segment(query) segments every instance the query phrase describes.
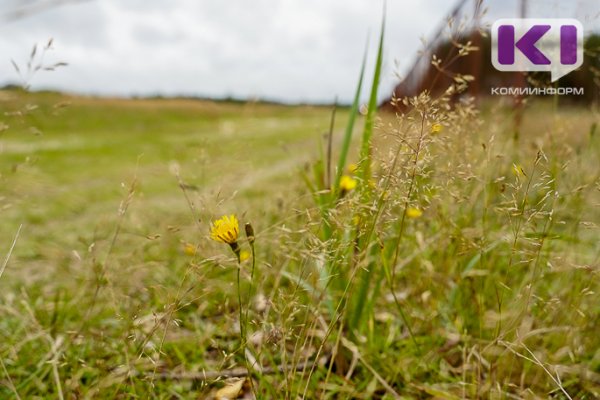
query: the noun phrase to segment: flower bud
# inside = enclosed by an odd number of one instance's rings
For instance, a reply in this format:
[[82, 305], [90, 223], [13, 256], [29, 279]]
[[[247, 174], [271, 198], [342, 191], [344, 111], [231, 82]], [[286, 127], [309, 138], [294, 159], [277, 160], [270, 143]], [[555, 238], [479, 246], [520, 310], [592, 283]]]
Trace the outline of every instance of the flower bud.
[[245, 232], [249, 243], [252, 244], [254, 243], [255, 238], [254, 234], [254, 230], [251, 224], [250, 223], [246, 223], [245, 226]]

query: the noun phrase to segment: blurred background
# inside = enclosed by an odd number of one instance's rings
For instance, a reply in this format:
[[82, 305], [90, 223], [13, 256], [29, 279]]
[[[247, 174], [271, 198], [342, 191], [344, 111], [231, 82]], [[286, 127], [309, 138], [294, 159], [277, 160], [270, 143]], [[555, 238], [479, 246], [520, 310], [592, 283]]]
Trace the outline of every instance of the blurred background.
[[[266, 99], [284, 102], [308, 102], [331, 103], [336, 95], [341, 102], [350, 103], [366, 41], [373, 53], [384, 6], [382, 1], [351, 0], [347, 1], [255, 1], [235, 0], [224, 2], [177, 0], [167, 2], [158, 0], [3, 0], [0, 7], [0, 86], [20, 81], [10, 59], [20, 65], [27, 62], [33, 45], [54, 38], [54, 50], [45, 55], [47, 63], [67, 62], [69, 67], [52, 74], [39, 74], [29, 83], [35, 88], [53, 89], [81, 94], [128, 96], [192, 96], [225, 98]], [[588, 34], [600, 31], [600, 4], [595, 0], [560, 1], [556, 0], [517, 0], [480, 2], [473, 0], [430, 0], [417, 3], [406, 0], [389, 0], [387, 4], [386, 41], [380, 98], [385, 100], [402, 77], [420, 78], [430, 63], [429, 57], [419, 57], [418, 52], [425, 49], [432, 50], [449, 37], [448, 19], [455, 19], [454, 28], [467, 32], [476, 27], [485, 28], [498, 18], [524, 16], [578, 18]], [[474, 20], [475, 10], [484, 15]]]

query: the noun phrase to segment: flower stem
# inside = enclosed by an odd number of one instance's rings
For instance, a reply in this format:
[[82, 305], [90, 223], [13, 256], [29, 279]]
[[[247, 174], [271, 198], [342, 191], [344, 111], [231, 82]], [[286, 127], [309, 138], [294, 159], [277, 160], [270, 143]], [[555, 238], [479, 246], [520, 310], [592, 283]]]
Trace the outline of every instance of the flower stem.
[[241, 284], [240, 280], [241, 272], [241, 266], [242, 265], [238, 264], [237, 275], [237, 290], [238, 294], [239, 312], [240, 335], [240, 344], [242, 349], [246, 348], [245, 347], [245, 322], [243, 318], [243, 306], [241, 296]]

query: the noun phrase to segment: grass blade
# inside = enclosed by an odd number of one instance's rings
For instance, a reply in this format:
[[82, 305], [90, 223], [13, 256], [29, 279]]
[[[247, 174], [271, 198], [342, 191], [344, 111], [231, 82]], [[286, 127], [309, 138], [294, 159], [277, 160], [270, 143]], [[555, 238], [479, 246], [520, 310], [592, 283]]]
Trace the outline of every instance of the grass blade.
[[2, 276], [7, 266], [15, 246], [17, 242], [23, 225], [21, 224], [18, 229], [11, 246], [7, 254], [3, 263], [0, 268], [0, 277]]
[[358, 112], [363, 80], [367, 57], [368, 41], [364, 52], [363, 59], [358, 82], [352, 106], [350, 111], [349, 118], [346, 128], [338, 161], [334, 189], [332, 193], [335, 198], [339, 192], [339, 184], [344, 170], [351, 141], [355, 122]]
[[370, 178], [371, 168], [371, 139], [373, 131], [375, 117], [377, 109], [377, 101], [378, 89], [380, 81], [382, 65], [385, 24], [385, 7], [384, 9], [381, 27], [377, 57], [371, 90], [369, 100], [365, 124], [364, 128], [360, 155], [361, 165], [360, 171], [364, 182], [368, 182]]
[[[363, 180], [362, 193], [366, 193], [366, 189], [370, 180], [371, 146], [371, 140], [376, 112], [377, 106], [377, 97], [378, 89], [381, 73], [383, 48], [385, 27], [385, 10], [384, 8], [381, 27], [377, 57], [369, 101], [368, 110], [363, 133], [361, 148], [359, 173]], [[365, 299], [368, 295], [371, 284], [374, 266], [374, 263], [370, 263], [369, 268], [360, 272], [360, 284], [352, 312], [349, 321], [349, 327], [351, 332], [359, 329], [362, 323], [368, 316], [365, 310]], [[369, 245], [369, 238], [361, 244], [362, 249], [367, 249]]]

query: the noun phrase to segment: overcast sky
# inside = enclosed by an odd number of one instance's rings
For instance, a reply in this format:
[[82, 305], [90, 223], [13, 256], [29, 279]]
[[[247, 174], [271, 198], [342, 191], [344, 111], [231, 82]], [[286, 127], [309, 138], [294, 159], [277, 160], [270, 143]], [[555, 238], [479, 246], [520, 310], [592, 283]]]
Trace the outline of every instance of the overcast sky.
[[[352, 97], [367, 36], [370, 31], [370, 56], [374, 56], [382, 9], [381, 0], [89, 0], [76, 4], [66, 4], [12, 21], [0, 21], [0, 84], [19, 79], [11, 64], [11, 59], [24, 66], [34, 43], [43, 43], [54, 37], [54, 48], [45, 58], [47, 65], [57, 61], [69, 62], [68, 66], [53, 72], [40, 72], [30, 82], [33, 89], [54, 88], [78, 93], [110, 95], [179, 95], [257, 97], [287, 101], [330, 102], [336, 96], [347, 103]], [[395, 72], [405, 72], [421, 46], [420, 38], [431, 36], [457, 1], [429, 0], [388, 0], [385, 58], [382, 93], [389, 93], [396, 82]], [[570, 2], [554, 0], [532, 1], [535, 11], [559, 13], [561, 8], [570, 7], [568, 16], [584, 18], [584, 25], [598, 23], [599, 0], [578, 0]], [[518, 13], [517, 0], [491, 2], [495, 16], [514, 17]], [[0, 0], [0, 16], [23, 5], [49, 0]]]

